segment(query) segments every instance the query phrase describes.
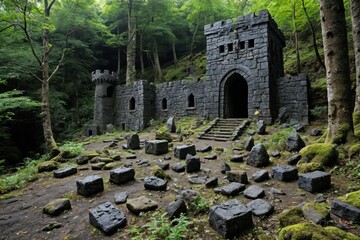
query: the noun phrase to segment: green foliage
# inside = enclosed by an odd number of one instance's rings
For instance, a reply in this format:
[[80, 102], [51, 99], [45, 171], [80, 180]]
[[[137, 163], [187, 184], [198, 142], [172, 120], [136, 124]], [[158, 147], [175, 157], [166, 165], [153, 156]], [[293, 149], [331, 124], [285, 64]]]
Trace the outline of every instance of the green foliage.
[[286, 150], [286, 142], [288, 137], [293, 130], [292, 128], [283, 128], [277, 131], [276, 131], [270, 136], [269, 137], [266, 142], [263, 143], [266, 148], [266, 149], [271, 150]]
[[37, 165], [39, 162], [43, 162], [46, 158], [46, 156], [43, 156], [40, 160], [26, 159], [24, 165], [24, 166], [17, 168], [17, 169], [16, 173], [4, 175], [0, 176], [0, 194], [3, 194], [22, 187], [28, 182], [36, 180], [38, 177], [38, 169]]
[[348, 193], [345, 195], [338, 198], [338, 199], [351, 205], [355, 207], [360, 208], [360, 190], [357, 191]]
[[331, 172], [336, 174], [345, 176], [352, 181], [354, 183], [350, 186], [350, 190], [356, 190], [360, 189], [360, 181], [359, 183], [360, 177], [360, 163], [357, 157], [356, 159], [351, 159], [343, 160], [340, 165], [334, 166], [331, 171]]
[[196, 214], [204, 213], [209, 210], [209, 206], [206, 200], [202, 197], [197, 197], [195, 200], [190, 202], [189, 207], [190, 211], [194, 212]]
[[328, 109], [327, 111], [327, 106], [317, 106], [312, 109], [310, 109], [310, 113], [312, 117], [313, 116], [316, 119], [325, 119], [327, 115]]
[[78, 143], [70, 142], [66, 141], [63, 145], [60, 146], [60, 150], [64, 152], [67, 152], [68, 154], [77, 156], [82, 154], [85, 150], [82, 143]]
[[167, 213], [162, 213], [158, 211], [151, 214], [149, 221], [148, 219], [148, 223], [140, 227], [133, 226], [127, 231], [131, 235], [131, 239], [142, 239], [155, 240], [159, 239], [170, 240], [178, 240], [191, 238], [193, 231], [188, 227], [193, 223], [186, 216], [182, 214], [179, 218], [176, 218], [170, 221], [167, 216]]

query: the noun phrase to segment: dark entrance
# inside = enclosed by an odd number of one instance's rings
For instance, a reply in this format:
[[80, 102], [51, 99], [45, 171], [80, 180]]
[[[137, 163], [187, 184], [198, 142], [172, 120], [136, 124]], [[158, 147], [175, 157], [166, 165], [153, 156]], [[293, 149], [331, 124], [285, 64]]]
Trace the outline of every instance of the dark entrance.
[[224, 118], [248, 118], [248, 86], [246, 81], [239, 73], [235, 73], [226, 80], [224, 88]]

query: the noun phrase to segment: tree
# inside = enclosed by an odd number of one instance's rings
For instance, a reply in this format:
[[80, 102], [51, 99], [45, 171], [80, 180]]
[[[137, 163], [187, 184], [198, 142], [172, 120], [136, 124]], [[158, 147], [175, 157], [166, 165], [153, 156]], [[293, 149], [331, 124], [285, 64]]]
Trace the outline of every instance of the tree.
[[320, 12], [325, 59], [327, 83], [328, 103], [328, 126], [326, 142], [336, 143], [338, 144], [346, 142], [353, 133], [353, 127], [351, 105], [351, 87], [348, 56], [347, 35], [344, 5], [343, 0], [319, 0], [320, 4]]
[[[356, 95], [355, 99], [354, 116], [354, 125], [356, 126], [360, 124], [360, 2], [357, 0], [351, 0], [350, 3], [351, 8], [352, 24], [352, 30], [354, 46], [355, 57], [356, 75]], [[355, 131], [355, 135], [360, 135], [360, 132]]]
[[136, 24], [133, 15], [133, 9], [134, 3], [133, 5], [133, 0], [128, 0], [128, 33], [127, 54], [127, 62], [126, 79], [126, 83], [129, 84], [135, 81], [136, 75], [135, 61], [136, 59]]

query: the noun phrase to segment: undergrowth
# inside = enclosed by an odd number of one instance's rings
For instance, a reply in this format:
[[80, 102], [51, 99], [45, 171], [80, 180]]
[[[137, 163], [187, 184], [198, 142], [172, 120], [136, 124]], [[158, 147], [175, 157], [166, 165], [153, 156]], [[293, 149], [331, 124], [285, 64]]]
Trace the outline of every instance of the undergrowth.
[[286, 150], [286, 143], [287, 139], [293, 130], [292, 128], [283, 128], [278, 131], [274, 131], [267, 139], [267, 140], [263, 142], [263, 143], [267, 150], [277, 150], [281, 151], [282, 150]]
[[60, 146], [60, 150], [69, 154], [77, 156], [83, 153], [85, 150], [82, 143], [78, 143], [66, 141], [63, 145]]
[[340, 165], [336, 165], [331, 171], [331, 172], [336, 174], [345, 176], [349, 179], [354, 182], [349, 188], [349, 191], [353, 191], [358, 190], [360, 189], [360, 163], [359, 158], [355, 158], [357, 159], [347, 159], [342, 161]]

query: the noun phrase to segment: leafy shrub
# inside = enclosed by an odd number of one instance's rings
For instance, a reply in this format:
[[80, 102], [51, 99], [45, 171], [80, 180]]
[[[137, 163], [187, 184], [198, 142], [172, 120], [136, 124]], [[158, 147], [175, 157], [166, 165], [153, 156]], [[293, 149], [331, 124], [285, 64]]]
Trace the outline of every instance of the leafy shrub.
[[315, 118], [316, 119], [326, 119], [327, 113], [327, 106], [317, 106], [312, 109], [310, 109], [310, 112], [311, 116]]
[[61, 146], [60, 145], [60, 150], [67, 153], [68, 154], [73, 156], [77, 156], [83, 153], [85, 150], [82, 143], [66, 142]]
[[206, 212], [209, 208], [207, 201], [202, 197], [197, 197], [195, 200], [190, 203], [189, 207], [190, 211], [192, 211], [196, 214], [202, 213]]
[[286, 150], [286, 143], [287, 139], [292, 131], [292, 128], [283, 128], [276, 132], [275, 132], [270, 136], [269, 137], [267, 142], [264, 142], [265, 147], [269, 150], [273, 149], [282, 150]]

